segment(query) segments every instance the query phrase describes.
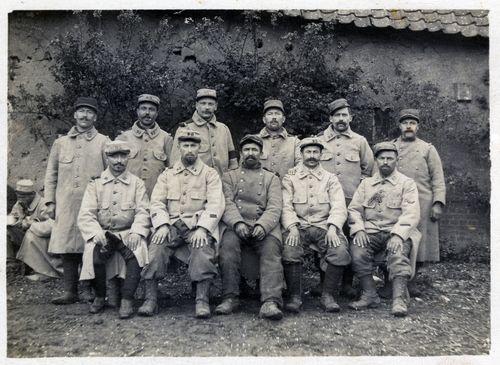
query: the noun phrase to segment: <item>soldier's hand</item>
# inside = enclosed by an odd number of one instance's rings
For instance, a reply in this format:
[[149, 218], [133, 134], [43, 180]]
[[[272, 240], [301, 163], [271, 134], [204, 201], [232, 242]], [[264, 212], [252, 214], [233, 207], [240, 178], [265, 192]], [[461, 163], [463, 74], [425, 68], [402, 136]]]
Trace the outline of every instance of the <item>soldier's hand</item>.
[[26, 230], [29, 229], [29, 228], [33, 222], [31, 218], [32, 217], [25, 217], [27, 218], [23, 219], [21, 225], [22, 229]]
[[259, 241], [263, 240], [265, 237], [266, 233], [264, 229], [261, 225], [256, 225], [253, 230], [252, 233], [252, 237]]
[[298, 246], [300, 242], [300, 234], [299, 230], [297, 226], [293, 226], [291, 227], [290, 227], [288, 236], [285, 242], [286, 245], [293, 246]]
[[370, 241], [368, 236], [366, 232], [364, 231], [357, 231], [353, 239], [353, 244], [354, 244], [360, 247], [367, 247]]
[[99, 231], [93, 238], [93, 242], [98, 245], [105, 246], [107, 245], [107, 240], [105, 236], [105, 232], [103, 231]]
[[208, 237], [206, 229], [202, 227], [198, 227], [193, 233], [190, 237], [190, 240], [193, 248], [201, 248], [207, 245], [208, 245]]
[[129, 233], [125, 241], [126, 244], [129, 249], [133, 251], [140, 245], [141, 237], [139, 234], [133, 233]]
[[247, 224], [243, 222], [237, 222], [234, 228], [235, 232], [238, 236], [239, 237], [244, 240], [248, 239], [250, 235], [250, 230]]
[[438, 202], [437, 202], [433, 204], [433, 205], [430, 212], [430, 217], [431, 221], [435, 222], [440, 220], [443, 210], [442, 203]]
[[327, 233], [325, 237], [325, 241], [328, 247], [339, 247], [342, 243], [337, 233], [337, 229], [334, 225], [330, 225], [328, 229]]
[[46, 212], [50, 219], [55, 219], [55, 203], [50, 202], [52, 203], [46, 203]]
[[151, 243], [154, 244], [159, 245], [163, 244], [166, 240], [170, 241], [171, 234], [170, 236], [170, 230], [169, 225], [165, 224], [157, 228], [151, 239]]
[[400, 236], [396, 235], [392, 235], [387, 244], [387, 251], [392, 252], [390, 253], [395, 253], [402, 249], [403, 245], [403, 240]]

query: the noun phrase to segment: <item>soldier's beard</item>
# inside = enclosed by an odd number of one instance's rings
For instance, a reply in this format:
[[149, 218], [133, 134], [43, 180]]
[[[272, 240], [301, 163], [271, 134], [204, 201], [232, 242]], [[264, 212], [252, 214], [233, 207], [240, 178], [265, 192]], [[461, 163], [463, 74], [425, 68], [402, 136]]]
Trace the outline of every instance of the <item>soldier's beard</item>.
[[416, 133], [413, 131], [411, 130], [407, 130], [403, 132], [402, 139], [405, 140], [410, 141], [414, 141], [416, 138]]
[[381, 166], [380, 165], [379, 171], [380, 169], [380, 174], [384, 177], [386, 177], [390, 175], [394, 170], [394, 169], [388, 166], [383, 166], [385, 165]]
[[249, 169], [256, 168], [259, 166], [259, 160], [253, 156], [247, 156], [243, 161], [243, 162], [244, 167], [251, 168]]
[[182, 163], [183, 161], [184, 165], [188, 165], [188, 166], [192, 165], [196, 162], [197, 156], [193, 154], [186, 154], [182, 159]]

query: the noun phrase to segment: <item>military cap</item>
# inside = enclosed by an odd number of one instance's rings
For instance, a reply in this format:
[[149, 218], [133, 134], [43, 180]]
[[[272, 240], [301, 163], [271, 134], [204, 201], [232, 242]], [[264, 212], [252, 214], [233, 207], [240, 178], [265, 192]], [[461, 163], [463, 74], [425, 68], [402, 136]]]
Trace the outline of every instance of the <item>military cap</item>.
[[375, 156], [377, 156], [378, 153], [382, 151], [392, 151], [396, 152], [397, 155], [398, 153], [398, 151], [396, 145], [392, 142], [388, 141], [384, 141], [376, 144], [373, 149], [374, 155]]
[[258, 144], [262, 152], [263, 146], [263, 141], [261, 137], [257, 135], [247, 134], [241, 140], [239, 144], [240, 148], [242, 148], [245, 144], [252, 143]]
[[275, 108], [280, 109], [283, 113], [285, 112], [284, 109], [283, 103], [279, 100], [273, 99], [275, 100], [268, 100], [264, 103], [263, 112], [264, 114], [268, 109], [272, 108]]
[[87, 97], [78, 97], [75, 103], [74, 104], [74, 109], [76, 110], [80, 107], [85, 106], [83, 107], [88, 107], [94, 109], [97, 113], [98, 111], [97, 101], [95, 98]]
[[406, 119], [410, 118], [415, 120], [418, 122], [420, 122], [420, 111], [417, 109], [404, 109], [400, 111], [399, 115], [398, 122], [400, 122], [404, 119]]
[[346, 107], [350, 107], [350, 106], [346, 99], [342, 98], [335, 100], [328, 105], [329, 110], [330, 114], [332, 114], [337, 110]]
[[179, 133], [178, 138], [179, 142], [188, 141], [192, 141], [197, 143], [201, 143], [201, 139], [200, 134], [196, 131], [188, 129], [181, 129]]
[[126, 142], [122, 141], [114, 141], [107, 143], [104, 149], [104, 151], [106, 155], [112, 155], [116, 153], [130, 153], [130, 148], [128, 144]]
[[35, 191], [34, 188], [34, 184], [32, 180], [28, 179], [20, 179], [22, 180], [18, 180], [16, 184], [16, 192], [27, 193], [31, 193]]
[[149, 94], [141, 94], [138, 98], [138, 104], [142, 103], [143, 102], [149, 102], [155, 104], [158, 108], [160, 104], [160, 100], [157, 96]]
[[208, 97], [217, 100], [217, 97], [216, 90], [212, 89], [203, 88], [198, 90], [197, 89], [197, 93], [196, 100], [200, 100], [199, 99]]
[[299, 146], [301, 152], [305, 147], [310, 146], [318, 146], [322, 150], [324, 149], [324, 145], [323, 144], [318, 137], [309, 137], [302, 139]]

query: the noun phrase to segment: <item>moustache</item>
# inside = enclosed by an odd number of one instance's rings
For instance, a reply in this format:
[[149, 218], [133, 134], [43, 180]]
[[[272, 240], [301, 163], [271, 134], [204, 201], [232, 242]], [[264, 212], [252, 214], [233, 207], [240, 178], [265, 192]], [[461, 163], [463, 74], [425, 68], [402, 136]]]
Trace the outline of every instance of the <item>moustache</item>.
[[305, 161], [308, 162], [314, 162], [312, 161], [316, 162], [320, 160], [319, 159], [311, 157], [311, 158], [306, 159]]
[[257, 160], [257, 158], [255, 156], [251, 155], [246, 157], [245, 156], [245, 160]]

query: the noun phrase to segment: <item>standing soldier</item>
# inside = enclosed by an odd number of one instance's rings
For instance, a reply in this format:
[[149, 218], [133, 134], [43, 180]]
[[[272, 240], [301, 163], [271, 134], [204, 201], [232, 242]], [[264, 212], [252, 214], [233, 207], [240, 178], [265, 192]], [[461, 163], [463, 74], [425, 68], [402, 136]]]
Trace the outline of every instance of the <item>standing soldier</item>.
[[106, 278], [121, 277], [124, 281], [122, 289], [122, 297], [119, 312], [120, 319], [129, 318], [133, 313], [133, 301], [135, 292], [140, 279], [141, 268], [147, 264], [148, 260], [147, 239], [151, 225], [149, 214], [149, 201], [144, 182], [136, 176], [127, 171], [128, 156], [130, 149], [124, 141], [115, 141], [107, 144], [105, 150], [107, 157], [108, 167], [99, 177], [92, 180], [87, 186], [83, 199], [78, 217], [78, 226], [86, 242], [84, 250], [81, 280], [93, 280], [96, 297], [90, 307], [90, 312], [96, 314], [104, 308], [106, 292]]
[[281, 234], [279, 222], [282, 208], [281, 186], [279, 178], [273, 173], [262, 168], [260, 160], [264, 143], [259, 136], [247, 135], [240, 142], [242, 161], [240, 168], [228, 172], [223, 175], [223, 188], [226, 201], [226, 207], [222, 220], [228, 226], [221, 239], [220, 256], [220, 264], [222, 280], [223, 301], [215, 310], [215, 314], [231, 314], [239, 305], [239, 287], [242, 250], [248, 249], [254, 251], [259, 257], [259, 264], [261, 296], [262, 306], [260, 312], [260, 317], [272, 319], [281, 319], [283, 315], [280, 309], [282, 305], [283, 271], [281, 260]]
[[199, 151], [199, 157], [205, 164], [216, 169], [220, 176], [228, 170], [234, 169], [238, 167], [238, 163], [237, 159], [238, 155], [235, 149], [229, 128], [224, 124], [216, 120], [215, 113], [217, 110], [217, 98], [216, 91], [212, 89], [198, 89], [196, 99], [196, 110], [193, 115], [192, 118], [181, 124], [181, 128], [179, 128], [175, 135], [170, 161], [170, 167], [180, 159], [180, 152], [178, 143], [179, 131], [186, 128], [198, 132], [201, 139], [201, 145]]
[[302, 291], [301, 278], [304, 250], [308, 246], [320, 254], [320, 267], [325, 273], [322, 289], [321, 305], [328, 312], [338, 312], [340, 308], [334, 298], [339, 288], [344, 269], [351, 261], [347, 240], [342, 232], [342, 228], [347, 218], [347, 212], [344, 195], [340, 183], [335, 175], [325, 170], [319, 163], [324, 146], [318, 138], [306, 138], [301, 141], [300, 147], [302, 156], [302, 163], [290, 170], [283, 180], [283, 210], [281, 221], [285, 230], [284, 239], [283, 261], [286, 283], [291, 296], [290, 302], [285, 305], [285, 309], [294, 312], [298, 312], [302, 304], [301, 295]]
[[129, 155], [128, 170], [131, 173], [139, 177], [144, 181], [148, 195], [150, 195], [158, 177], [168, 165], [168, 157], [171, 152], [173, 139], [169, 133], [161, 129], [156, 121], [160, 103], [160, 99], [156, 96], [147, 94], [143, 94], [138, 97], [137, 115], [138, 119], [130, 129], [120, 134], [116, 139], [126, 141], [131, 150]]
[[62, 258], [65, 291], [63, 295], [52, 300], [53, 304], [70, 304], [78, 301], [78, 269], [81, 262], [84, 245], [84, 241], [77, 226], [77, 217], [85, 189], [92, 177], [99, 176], [105, 167], [105, 161], [104, 148], [109, 138], [101, 134], [95, 129], [94, 124], [97, 119], [98, 108], [96, 99], [85, 97], [79, 97], [74, 106], [74, 116], [76, 123], [65, 136], [56, 139], [49, 155], [45, 179], [45, 197], [48, 215], [55, 220], [48, 248], [50, 254], [60, 254]]
[[[371, 176], [374, 162], [373, 154], [366, 138], [352, 131], [350, 125], [352, 118], [350, 107], [346, 99], [340, 98], [329, 104], [330, 120], [331, 125], [319, 135], [325, 147], [325, 151], [322, 153], [321, 162], [323, 168], [337, 176], [342, 186], [346, 201], [346, 206], [348, 206], [354, 193], [362, 179]], [[352, 288], [353, 272], [349, 269], [344, 273], [343, 288], [344, 292], [352, 296], [355, 292]], [[347, 224], [343, 229], [345, 236], [349, 234]]]
[[298, 137], [288, 135], [287, 131], [283, 126], [285, 120], [283, 103], [279, 100], [269, 100], [264, 103], [263, 120], [265, 127], [260, 131], [259, 135], [263, 141], [263, 150], [261, 156], [262, 167], [278, 174], [281, 180], [287, 172], [301, 161], [301, 156], [299, 146], [300, 142]]
[[441, 160], [438, 153], [433, 145], [417, 138], [420, 119], [419, 110], [413, 109], [405, 109], [400, 112], [399, 119], [399, 124], [401, 135], [398, 139], [394, 140], [399, 153], [398, 162], [398, 168], [400, 172], [411, 178], [416, 182], [419, 194], [420, 212], [420, 222], [418, 228], [422, 235], [417, 257], [418, 263], [439, 261], [439, 230], [438, 222], [442, 214], [445, 203], [446, 188]]
[[[196, 318], [202, 318], [210, 317], [209, 296], [210, 284], [217, 274], [217, 269], [215, 265], [215, 241], [219, 241], [219, 230], [218, 225], [224, 211], [225, 205], [221, 180], [216, 170], [206, 165], [198, 156], [202, 140], [198, 132], [184, 128], [177, 132], [178, 147], [180, 154], [180, 159], [171, 167], [165, 170], [159, 177], [151, 197], [151, 219], [155, 231], [151, 239], [150, 250], [172, 250], [177, 257], [188, 264], [188, 271], [192, 282], [196, 283]], [[149, 254], [153, 261], [150, 265], [154, 267], [163, 266], [165, 273], [169, 262], [154, 262], [166, 257], [153, 252]], [[156, 311], [156, 296], [153, 305]], [[155, 293], [158, 285], [155, 280]]]
[[362, 294], [359, 300], [349, 304], [350, 308], [357, 310], [376, 307], [380, 304], [380, 299], [377, 293], [373, 277], [374, 263], [374, 256], [380, 252], [385, 252], [389, 278], [392, 282], [393, 291], [392, 314], [396, 316], [406, 316], [409, 299], [407, 291], [407, 282], [412, 274], [410, 259], [410, 253], [413, 245], [417, 245], [421, 235], [416, 228], [420, 217], [417, 186], [414, 181], [397, 171], [396, 167], [398, 152], [393, 142], [381, 142], [374, 147], [378, 170], [373, 176], [362, 181], [354, 195], [348, 209], [349, 213], [348, 221], [353, 242], [351, 246], [351, 251], [354, 270], [360, 281], [362, 289]]

